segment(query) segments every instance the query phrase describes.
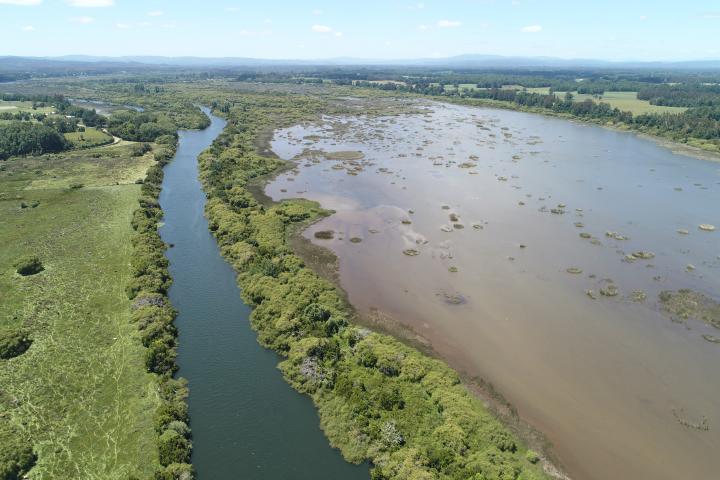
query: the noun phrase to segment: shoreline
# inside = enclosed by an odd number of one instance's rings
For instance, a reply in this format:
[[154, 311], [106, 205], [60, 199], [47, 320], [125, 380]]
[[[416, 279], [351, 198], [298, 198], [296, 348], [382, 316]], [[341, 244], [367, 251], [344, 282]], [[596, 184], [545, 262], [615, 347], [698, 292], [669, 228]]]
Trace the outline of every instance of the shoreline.
[[[297, 225], [288, 234], [288, 243], [292, 251], [302, 259], [316, 274], [332, 283], [341, 295], [346, 307], [352, 314], [350, 321], [355, 324], [392, 337], [410, 347], [417, 349], [425, 355], [443, 362], [455, 371], [461, 379], [464, 387], [484, 404], [487, 410], [510, 431], [529, 447], [541, 455], [544, 470], [547, 475], [558, 480], [572, 480], [565, 468], [551, 441], [526, 418], [519, 415], [516, 408], [489, 382], [480, 377], [469, 372], [457, 362], [440, 354], [429, 340], [410, 326], [388, 317], [378, 310], [372, 313], [362, 313], [350, 300], [348, 294], [341, 284], [339, 273], [339, 258], [330, 248], [316, 244], [303, 235], [311, 226], [335, 214], [334, 210], [327, 210], [318, 203], [319, 209], [325, 214]], [[271, 134], [264, 132], [263, 139], [255, 146], [263, 153], [286, 163], [270, 174], [255, 179], [247, 188], [259, 202], [266, 206], [277, 205], [282, 203], [272, 199], [265, 191], [266, 186], [283, 173], [293, 169], [298, 165], [298, 161], [281, 159], [271, 148], [271, 143], [275, 130]], [[298, 197], [293, 200], [312, 201], [302, 197]]]
[[456, 101], [453, 97], [423, 95], [419, 94], [409, 94], [417, 98], [427, 99], [436, 102], [463, 106], [485, 108], [493, 108], [540, 115], [553, 118], [561, 119], [585, 125], [591, 125], [618, 132], [630, 133], [647, 140], [654, 142], [658, 145], [669, 150], [674, 153], [705, 161], [720, 162], [720, 150], [716, 151], [706, 149], [678, 141], [667, 137], [646, 132], [624, 124], [610, 124], [586, 118], [554, 112], [536, 108], [528, 108], [514, 105], [509, 102], [504, 102], [491, 100], [458, 98]]

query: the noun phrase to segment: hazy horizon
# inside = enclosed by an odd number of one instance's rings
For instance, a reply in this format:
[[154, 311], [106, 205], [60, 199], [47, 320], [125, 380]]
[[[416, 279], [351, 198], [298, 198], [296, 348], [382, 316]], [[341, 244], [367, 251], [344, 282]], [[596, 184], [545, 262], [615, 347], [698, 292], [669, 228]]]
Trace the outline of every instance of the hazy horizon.
[[546, 2], [527, 0], [380, 1], [376, 0], [338, 5], [327, 0], [262, 4], [228, 0], [207, 0], [199, 12], [193, 4], [158, 0], [0, 0], [0, 13], [10, 27], [0, 31], [0, 39], [5, 48], [1, 55], [47, 57], [71, 55], [198, 57], [212, 58], [235, 57], [275, 60], [311, 60], [345, 58], [388, 60], [407, 59], [444, 58], [462, 55], [495, 55], [511, 57], [550, 57], [567, 60], [586, 59], [605, 61], [649, 61], [668, 62], [720, 59], [720, 46], [709, 43], [720, 27], [720, 7], [708, 0], [685, 2], [681, 15], [671, 2], [630, 2], [608, 1], [599, 9], [584, 8], [565, 0]]

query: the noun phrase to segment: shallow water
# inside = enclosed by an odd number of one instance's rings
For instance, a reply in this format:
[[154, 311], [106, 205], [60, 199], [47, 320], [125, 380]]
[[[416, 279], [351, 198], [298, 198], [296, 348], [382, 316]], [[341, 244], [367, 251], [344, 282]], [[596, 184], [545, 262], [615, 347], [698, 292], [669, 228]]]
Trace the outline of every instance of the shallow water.
[[[701, 338], [718, 332], [699, 322], [674, 323], [660, 311], [656, 295], [665, 289], [691, 288], [716, 298], [720, 288], [720, 232], [700, 232], [699, 223], [720, 224], [720, 164], [679, 155], [634, 135], [520, 112], [432, 104], [426, 114], [370, 119], [326, 118], [324, 124], [298, 126], [276, 132], [272, 147], [279, 157], [298, 160], [298, 168], [277, 178], [265, 190], [273, 199], [300, 197], [314, 199], [338, 213], [312, 226], [304, 235], [339, 255], [341, 283], [351, 300], [367, 317], [409, 326], [458, 369], [491, 382], [519, 411], [521, 416], [547, 435], [573, 479], [635, 478], [640, 479], [714, 478], [720, 468], [720, 375], [717, 370], [720, 347]], [[363, 160], [328, 160], [319, 152], [363, 151]], [[627, 261], [625, 254], [651, 251], [655, 258]], [[678, 419], [695, 423], [708, 420], [709, 432], [684, 426]], [[315, 231], [335, 230], [333, 240], [314, 239]], [[611, 298], [598, 293], [612, 283], [620, 294]], [[633, 292], [646, 294], [645, 301], [633, 301]], [[418, 250], [418, 256], [403, 255], [405, 249]], [[583, 272], [567, 273], [573, 266]]]
[[224, 128], [225, 121], [211, 115], [212, 125], [203, 131], [181, 131], [178, 152], [166, 169], [160, 201], [165, 214], [161, 235], [164, 241], [175, 246], [167, 250], [173, 283], [168, 296], [179, 313], [175, 323], [179, 331], [178, 363], [180, 367], [179, 375], [188, 379], [191, 393], [188, 400], [194, 447], [192, 460], [198, 480], [245, 479], [269, 480], [282, 479], [314, 480], [320, 478], [369, 479], [368, 467], [345, 463], [338, 450], [331, 449], [320, 428], [317, 413], [310, 399], [292, 390], [276, 367], [280, 357], [259, 345], [249, 323], [250, 308], [241, 301], [233, 270], [221, 257], [204, 215], [205, 197], [199, 182], [196, 158]]

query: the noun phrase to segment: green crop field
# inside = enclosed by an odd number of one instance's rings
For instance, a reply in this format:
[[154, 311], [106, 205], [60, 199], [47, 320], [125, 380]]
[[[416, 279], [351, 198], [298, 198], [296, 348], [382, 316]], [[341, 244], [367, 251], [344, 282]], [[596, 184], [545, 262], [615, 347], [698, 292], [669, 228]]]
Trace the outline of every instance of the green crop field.
[[[579, 94], [576, 92], [572, 92], [574, 96], [574, 101], [581, 102], [589, 99], [594, 101], [607, 103], [614, 107], [624, 111], [628, 111], [635, 115], [639, 115], [647, 113], [670, 113], [675, 114], [683, 112], [688, 109], [681, 107], [671, 107], [651, 105], [648, 101], [637, 99], [637, 92], [625, 92], [609, 91], [599, 96], [587, 94]], [[556, 95], [562, 98], [566, 92], [556, 92]]]
[[[130, 322], [130, 303], [124, 289], [131, 276], [129, 260], [133, 247], [131, 221], [141, 187], [133, 183], [152, 162], [150, 154], [132, 158], [129, 146], [113, 146], [39, 157], [15, 158], [0, 163], [0, 281], [0, 330], [23, 328], [33, 341], [28, 351], [11, 359], [0, 359], [0, 422], [3, 432], [11, 428], [32, 445], [38, 459], [31, 478], [121, 479], [150, 477], [159, 463], [153, 420], [159, 402], [154, 376], [146, 372], [143, 349], [136, 326]], [[17, 274], [13, 265], [19, 257], [27, 255], [38, 256], [45, 270], [29, 277]]]

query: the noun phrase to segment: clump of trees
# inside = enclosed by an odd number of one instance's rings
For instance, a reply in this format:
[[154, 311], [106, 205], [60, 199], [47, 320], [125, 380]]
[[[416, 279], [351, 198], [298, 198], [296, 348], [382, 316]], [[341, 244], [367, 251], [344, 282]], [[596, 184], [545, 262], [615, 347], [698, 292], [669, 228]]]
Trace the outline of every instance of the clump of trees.
[[[291, 386], [311, 396], [319, 409], [322, 427], [331, 442], [350, 462], [372, 461], [372, 479], [449, 479], [524, 480], [545, 478], [522, 446], [461, 383], [458, 375], [442, 362], [430, 358], [392, 338], [350, 324], [350, 314], [335, 286], [314, 273], [288, 246], [287, 236], [297, 223], [310, 221], [323, 213], [314, 202], [294, 200], [268, 206], [258, 203], [246, 188], [250, 180], [274, 171], [281, 163], [275, 158], [258, 155], [256, 148], [258, 133], [270, 126], [276, 127], [316, 113], [298, 99], [259, 94], [243, 96], [242, 109], [229, 108], [229, 127], [199, 159], [202, 182], [209, 197], [205, 211], [224, 256], [236, 270], [244, 301], [254, 307], [250, 320], [260, 343], [285, 357], [279, 366]], [[267, 120], [280, 113], [282, 121]]]
[[[168, 269], [168, 261], [164, 254], [166, 247], [158, 232], [158, 223], [162, 217], [162, 211], [158, 202], [163, 176], [163, 168], [172, 158], [176, 150], [177, 138], [173, 135], [167, 134], [159, 138], [163, 146], [154, 153], [156, 164], [149, 169], [142, 184], [139, 206], [133, 214], [132, 225], [136, 233], [133, 239], [134, 250], [131, 259], [132, 278], [127, 288], [128, 297], [133, 301], [132, 321], [137, 325], [142, 343], [146, 347], [145, 364], [148, 371], [156, 374], [161, 402], [155, 417], [155, 425], [161, 468], [156, 474], [156, 480], [192, 479], [192, 467], [189, 463], [192, 447], [186, 399], [188, 392], [186, 382], [182, 379], [174, 379], [173, 375], [177, 370], [176, 357], [177, 331], [173, 323], [177, 313], [170, 304], [167, 294], [171, 281]], [[142, 154], [150, 146], [143, 143]]]
[[117, 136], [127, 140], [142, 142], [152, 142], [157, 138], [163, 136], [176, 136], [177, 127], [170, 118], [162, 114], [139, 112], [132, 110], [117, 110], [109, 118], [107, 123], [109, 131]]
[[69, 145], [62, 134], [57, 130], [44, 124], [18, 121], [14, 121], [7, 123], [0, 123], [0, 160], [6, 159], [12, 156], [21, 155], [40, 155], [46, 153], [52, 153], [61, 151], [66, 149]]

